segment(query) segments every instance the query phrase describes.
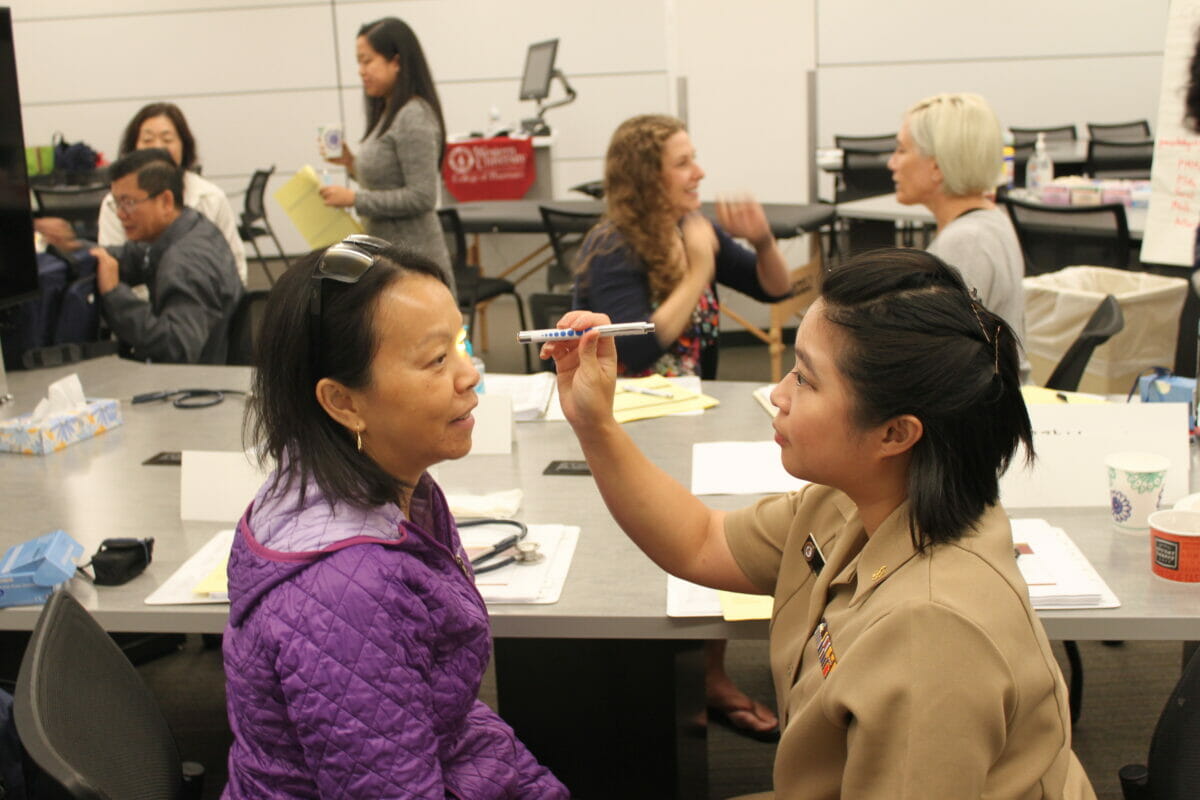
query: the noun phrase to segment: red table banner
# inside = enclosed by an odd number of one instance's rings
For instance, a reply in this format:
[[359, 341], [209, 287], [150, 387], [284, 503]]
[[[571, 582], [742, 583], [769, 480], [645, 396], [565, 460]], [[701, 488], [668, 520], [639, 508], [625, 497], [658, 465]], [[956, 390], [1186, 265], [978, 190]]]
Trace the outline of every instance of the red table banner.
[[449, 192], [460, 202], [483, 200], [508, 200], [521, 199], [536, 180], [536, 169], [531, 139], [496, 137], [447, 144], [442, 170], [444, 181]]

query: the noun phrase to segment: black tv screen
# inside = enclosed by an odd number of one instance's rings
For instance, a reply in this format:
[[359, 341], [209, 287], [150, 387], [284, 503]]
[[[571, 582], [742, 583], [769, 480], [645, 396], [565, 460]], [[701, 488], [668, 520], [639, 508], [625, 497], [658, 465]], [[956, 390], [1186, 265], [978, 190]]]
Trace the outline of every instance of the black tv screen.
[[558, 40], [554, 39], [533, 44], [529, 46], [522, 79], [519, 100], [544, 100], [549, 94], [554, 67]]
[[29, 179], [27, 172], [11, 13], [9, 8], [0, 8], [0, 309], [35, 297], [38, 291], [38, 277], [34, 241]]

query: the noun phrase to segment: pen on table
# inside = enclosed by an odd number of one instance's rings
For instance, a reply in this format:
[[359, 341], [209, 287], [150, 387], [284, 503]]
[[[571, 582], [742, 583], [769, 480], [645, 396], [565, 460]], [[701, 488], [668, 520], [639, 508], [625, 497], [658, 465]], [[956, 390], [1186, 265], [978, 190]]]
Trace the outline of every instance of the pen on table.
[[590, 330], [597, 330], [601, 336], [620, 336], [649, 334], [655, 332], [655, 324], [646, 322], [636, 322], [601, 325], [584, 330], [566, 329], [543, 329], [519, 331], [517, 336], [520, 343], [537, 343], [554, 341], [564, 339], [577, 339]]
[[1065, 403], [1069, 403], [1069, 398], [1062, 392], [1057, 392], [1055, 396], [1059, 400]]
[[659, 389], [655, 389], [637, 386], [632, 386], [623, 384], [618, 386], [619, 391], [633, 393], [662, 398], [673, 399], [674, 395], [671, 391]]

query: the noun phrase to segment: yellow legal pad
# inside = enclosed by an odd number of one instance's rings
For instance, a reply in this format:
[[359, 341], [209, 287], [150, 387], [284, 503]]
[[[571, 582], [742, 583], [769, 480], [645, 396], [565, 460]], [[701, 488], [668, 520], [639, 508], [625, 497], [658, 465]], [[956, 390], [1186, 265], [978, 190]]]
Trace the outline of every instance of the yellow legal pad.
[[1026, 404], [1057, 404], [1061, 403], [1076, 404], [1102, 404], [1108, 402], [1106, 398], [1100, 395], [1056, 390], [1029, 385], [1021, 386], [1021, 391]]
[[[655, 375], [633, 379], [618, 379], [614, 402], [614, 418], [621, 423], [707, 409], [720, 404], [715, 398], [682, 388], [672, 383], [663, 376]], [[638, 393], [638, 389], [659, 393], [654, 395]]]
[[273, 195], [312, 249], [318, 249], [340, 241], [349, 235], [364, 232], [360, 223], [344, 209], [326, 206], [319, 193], [322, 182], [311, 165], [305, 165]]
[[723, 617], [726, 621], [763, 620], [770, 619], [773, 607], [773, 597], [769, 595], [759, 595], [720, 591], [719, 595]]
[[227, 554], [212, 571], [194, 587], [193, 592], [199, 595], [206, 596], [212, 599], [228, 599], [228, 582], [227, 569], [229, 556]]

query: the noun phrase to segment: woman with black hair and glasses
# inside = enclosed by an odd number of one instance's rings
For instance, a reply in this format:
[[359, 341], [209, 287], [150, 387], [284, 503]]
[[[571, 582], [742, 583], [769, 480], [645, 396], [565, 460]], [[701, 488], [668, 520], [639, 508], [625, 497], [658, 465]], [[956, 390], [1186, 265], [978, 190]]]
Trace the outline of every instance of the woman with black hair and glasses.
[[[613, 341], [592, 334], [543, 346], [543, 357], [555, 357], [562, 408], [575, 430], [599, 488], [617, 522], [657, 564], [684, 579], [725, 590], [774, 595], [770, 649], [782, 727], [774, 771], [775, 798], [1095, 798], [1073, 751], [1065, 685], [1013, 556], [1010, 524], [998, 500], [998, 481], [1021, 445], [1032, 459], [1030, 422], [1020, 391], [1017, 341], [1009, 324], [974, 300], [959, 273], [936, 257], [916, 250], [877, 250], [855, 258], [824, 276], [822, 292], [796, 331], [796, 366], [772, 392], [775, 440], [788, 473], [811, 482], [802, 489], [729, 513], [707, 507], [643, 456], [611, 414], [618, 360]], [[604, 315], [573, 310], [558, 325], [581, 330], [608, 321]]]
[[247, 426], [262, 454], [277, 465], [239, 523], [228, 567], [230, 614], [223, 645], [231, 730], [227, 798], [337, 797], [490, 798], [567, 798], [566, 789], [524, 748], [508, 725], [476, 697], [490, 653], [488, 616], [445, 499], [426, 469], [443, 460], [460, 458], [470, 451], [478, 374], [465, 352], [461, 315], [437, 264], [372, 237], [358, 235], [302, 260], [278, 280], [264, 310]]
[[436, 214], [441, 165], [445, 147], [445, 124], [438, 95], [420, 43], [410, 26], [396, 18], [390, 17], [362, 25], [356, 39], [356, 57], [363, 86], [367, 128], [357, 156], [345, 145], [341, 156], [325, 159], [344, 166], [360, 186], [357, 190], [344, 186], [324, 186], [320, 191], [327, 206], [354, 208], [362, 218], [367, 232], [415, 251], [435, 262], [443, 271], [452, 290], [455, 286], [448, 249]]

